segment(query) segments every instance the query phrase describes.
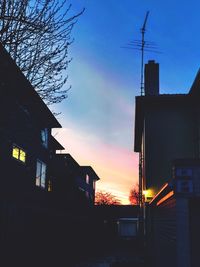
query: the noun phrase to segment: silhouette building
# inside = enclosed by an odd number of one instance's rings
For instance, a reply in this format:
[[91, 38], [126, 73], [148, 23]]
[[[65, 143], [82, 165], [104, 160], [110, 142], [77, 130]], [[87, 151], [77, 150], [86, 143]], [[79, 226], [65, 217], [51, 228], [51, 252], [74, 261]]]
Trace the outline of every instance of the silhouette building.
[[199, 103], [200, 95], [200, 72], [199, 70], [188, 94], [158, 94], [158, 72], [154, 64], [151, 62], [146, 65], [145, 71], [149, 73], [145, 77], [147, 86], [146, 87], [145, 96], [137, 96], [136, 101], [135, 124], [135, 152], [141, 153], [142, 157], [141, 171], [142, 175], [142, 188], [145, 192], [144, 202], [142, 206], [144, 211], [142, 215], [144, 220], [144, 231], [147, 248], [147, 254], [150, 266], [163, 267], [171, 266], [174, 267], [195, 267], [199, 266], [199, 256], [198, 241], [200, 237], [199, 225], [200, 221], [199, 205], [200, 201], [200, 111]]
[[90, 206], [94, 204], [95, 194], [95, 185], [99, 178], [91, 166], [80, 166], [78, 163], [70, 154], [63, 153], [61, 154], [55, 154], [53, 159], [52, 170], [54, 179], [52, 181], [53, 192], [60, 197], [64, 198], [66, 203], [67, 201], [71, 205], [77, 205], [81, 207], [85, 204]]
[[[58, 147], [52, 147], [51, 144], [55, 140], [51, 135], [51, 128], [61, 128], [60, 124], [19, 69], [1, 44], [0, 45], [0, 118], [0, 122], [1, 126], [0, 131], [0, 150], [2, 151], [0, 159], [1, 171], [1, 191], [5, 194], [18, 194], [19, 196], [30, 193], [34, 191], [48, 191], [48, 183], [49, 179], [48, 174], [48, 167], [52, 155]], [[57, 146], [61, 146], [57, 141]]]
[[[171, 177], [172, 161], [175, 159], [199, 157], [199, 116], [198, 93], [196, 93], [197, 81], [199, 81], [199, 72], [188, 94], [158, 94], [158, 66], [151, 62], [145, 68], [148, 73], [145, 77], [148, 81], [145, 81], [146, 87], [146, 96], [136, 96], [135, 127], [135, 143], [134, 148], [135, 152], [142, 152], [143, 158], [142, 166], [143, 186], [143, 190], [149, 190], [150, 197], [156, 194], [161, 186]], [[156, 90], [153, 89], [154, 81], [151, 82], [151, 78], [156, 79], [155, 86]], [[151, 90], [148, 93], [147, 89]]]

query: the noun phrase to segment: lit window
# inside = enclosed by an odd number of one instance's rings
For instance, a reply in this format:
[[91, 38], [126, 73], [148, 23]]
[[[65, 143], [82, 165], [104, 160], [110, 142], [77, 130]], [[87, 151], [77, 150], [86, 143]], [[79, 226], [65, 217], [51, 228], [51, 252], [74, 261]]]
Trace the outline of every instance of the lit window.
[[89, 176], [90, 175], [86, 174], [86, 183], [89, 184]]
[[13, 147], [13, 149], [12, 156], [17, 159], [19, 159], [19, 150], [21, 150], [17, 147]]
[[25, 163], [26, 159], [26, 152], [22, 149], [19, 147], [15, 145], [13, 147], [12, 153], [12, 157], [20, 161]]
[[36, 186], [40, 186], [39, 187], [45, 188], [46, 174], [46, 164], [39, 160], [37, 160], [36, 171]]
[[48, 192], [52, 192], [52, 183], [50, 179], [48, 182]]
[[44, 129], [42, 129], [41, 132], [41, 137], [42, 145], [47, 148], [48, 146], [48, 129], [46, 128]]
[[25, 151], [24, 151], [20, 149], [20, 153], [19, 158], [21, 161], [25, 162], [26, 158], [26, 154]]

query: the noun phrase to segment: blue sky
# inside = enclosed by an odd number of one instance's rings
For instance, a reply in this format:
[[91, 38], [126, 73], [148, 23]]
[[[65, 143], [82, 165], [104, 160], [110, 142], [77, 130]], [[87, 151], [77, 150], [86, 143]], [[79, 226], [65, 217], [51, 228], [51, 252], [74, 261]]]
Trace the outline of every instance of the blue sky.
[[72, 34], [75, 40], [69, 50], [69, 54], [73, 59], [67, 71], [69, 78], [68, 85], [72, 84], [72, 88], [69, 92], [69, 98], [54, 108], [62, 113], [58, 118], [64, 128], [55, 136], [65, 146], [67, 151], [81, 164], [91, 165], [99, 175], [101, 179], [98, 183], [97, 189], [111, 191], [121, 199], [124, 203], [128, 203], [128, 194], [131, 187], [136, 183], [138, 178], [137, 163], [138, 156], [133, 152], [134, 138], [133, 132], [134, 128], [134, 97], [140, 93], [140, 52], [136, 50], [129, 50], [120, 48], [130, 41], [141, 38], [140, 29], [143, 23], [146, 11], [150, 11], [147, 25], [146, 40], [156, 43], [161, 54], [145, 53], [145, 61], [155, 59], [160, 65], [160, 93], [184, 93], [188, 91], [194, 79], [200, 64], [200, 51], [199, 47], [200, 39], [198, 32], [199, 28], [199, 14], [200, 4], [196, 1], [166, 1], [146, 0], [142, 1], [126, 0], [72, 0], [72, 12], [76, 13], [85, 7], [85, 11], [76, 24]]

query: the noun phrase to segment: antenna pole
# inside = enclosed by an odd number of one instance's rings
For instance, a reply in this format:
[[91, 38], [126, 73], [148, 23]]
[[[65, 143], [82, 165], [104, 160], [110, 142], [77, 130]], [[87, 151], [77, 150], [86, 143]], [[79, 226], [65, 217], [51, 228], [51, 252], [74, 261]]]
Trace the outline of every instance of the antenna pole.
[[[142, 238], [143, 237], [145, 232], [145, 227], [144, 223], [145, 215], [145, 208], [143, 196], [144, 181], [143, 172], [143, 165], [144, 159], [143, 150], [141, 147], [141, 150], [139, 154], [139, 196], [140, 214], [140, 231], [139, 229]], [[147, 11], [143, 25], [141, 29], [142, 38], [141, 43], [141, 74], [140, 91], [142, 97], [144, 94], [144, 55], [145, 41], [145, 37], [146, 25], [149, 13], [149, 11]]]
[[143, 25], [143, 27], [141, 29], [142, 38], [141, 45], [141, 81], [140, 86], [141, 96], [144, 95], [144, 52], [145, 44], [145, 40], [144, 36], [145, 38], [146, 25], [149, 13], [149, 11], [147, 11]]

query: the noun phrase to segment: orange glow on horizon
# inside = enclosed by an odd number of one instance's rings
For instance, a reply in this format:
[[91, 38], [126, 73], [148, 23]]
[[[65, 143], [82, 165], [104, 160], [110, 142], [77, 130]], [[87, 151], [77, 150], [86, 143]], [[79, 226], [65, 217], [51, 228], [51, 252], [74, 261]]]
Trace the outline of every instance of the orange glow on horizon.
[[61, 153], [70, 153], [73, 158], [81, 165], [90, 165], [96, 172], [100, 179], [96, 184], [97, 191], [106, 191], [111, 193], [117, 197], [121, 202], [124, 205], [130, 204], [129, 199], [129, 193], [134, 184], [137, 183], [138, 177], [138, 163], [137, 156], [131, 149], [133, 148], [128, 149], [110, 144], [105, 143], [104, 141], [91, 134], [74, 130], [71, 128], [63, 128], [58, 132], [60, 133], [56, 136], [57, 140], [68, 150]]

